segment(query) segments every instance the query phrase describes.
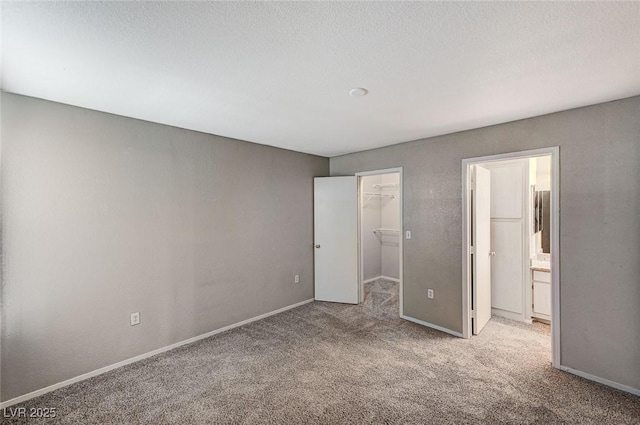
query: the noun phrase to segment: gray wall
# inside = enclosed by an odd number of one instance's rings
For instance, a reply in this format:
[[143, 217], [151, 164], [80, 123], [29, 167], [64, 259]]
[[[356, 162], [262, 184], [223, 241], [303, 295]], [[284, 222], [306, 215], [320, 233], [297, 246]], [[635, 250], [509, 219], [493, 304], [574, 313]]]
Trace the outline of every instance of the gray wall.
[[[640, 389], [640, 220], [640, 96], [626, 99], [515, 122], [331, 158], [331, 175], [339, 175], [400, 166], [404, 167], [404, 227], [412, 232], [412, 239], [404, 242], [404, 308], [407, 315], [456, 331], [462, 332], [461, 159], [552, 146], [560, 146], [560, 217], [561, 364], [635, 388]], [[435, 288], [435, 300], [426, 298], [426, 288]]]
[[[4, 263], [2, 357], [2, 397], [3, 401], [81, 374], [258, 315], [313, 297], [313, 176], [328, 176], [328, 159], [175, 128], [10, 94], [2, 94], [2, 186]], [[130, 327], [129, 313], [140, 311], [142, 324]], [[294, 284], [294, 274], [301, 274], [301, 284]]]

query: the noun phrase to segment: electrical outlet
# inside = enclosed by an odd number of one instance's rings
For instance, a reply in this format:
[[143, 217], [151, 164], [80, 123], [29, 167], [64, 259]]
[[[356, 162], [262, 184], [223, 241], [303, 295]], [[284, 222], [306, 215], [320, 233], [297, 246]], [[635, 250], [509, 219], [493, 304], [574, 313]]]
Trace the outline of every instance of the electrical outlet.
[[139, 312], [135, 312], [130, 314], [130, 322], [131, 326], [134, 326], [140, 324], [140, 314]]
[[432, 289], [428, 289], [427, 291], [427, 295], [429, 299], [433, 299], [434, 297], [434, 290]]
[[408, 240], [410, 240], [412, 237], [411, 231], [409, 230], [408, 229], [405, 233], [405, 238]]
[[300, 283], [300, 275], [296, 274], [294, 277], [294, 283]]

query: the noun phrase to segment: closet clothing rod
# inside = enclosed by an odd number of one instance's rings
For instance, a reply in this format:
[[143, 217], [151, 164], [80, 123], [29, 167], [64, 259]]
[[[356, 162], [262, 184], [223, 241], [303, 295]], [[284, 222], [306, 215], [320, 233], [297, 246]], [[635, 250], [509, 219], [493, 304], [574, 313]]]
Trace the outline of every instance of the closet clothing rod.
[[398, 235], [400, 234], [400, 230], [399, 229], [383, 228], [374, 228], [373, 231], [375, 233], [385, 234]]

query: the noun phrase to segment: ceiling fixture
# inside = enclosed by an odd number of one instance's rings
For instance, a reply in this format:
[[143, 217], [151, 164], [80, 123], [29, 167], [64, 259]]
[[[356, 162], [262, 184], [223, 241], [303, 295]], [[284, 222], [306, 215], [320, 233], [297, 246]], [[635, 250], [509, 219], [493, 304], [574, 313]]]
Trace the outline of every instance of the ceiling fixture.
[[354, 88], [349, 91], [349, 94], [354, 97], [359, 97], [364, 96], [368, 94], [368, 90], [364, 88]]

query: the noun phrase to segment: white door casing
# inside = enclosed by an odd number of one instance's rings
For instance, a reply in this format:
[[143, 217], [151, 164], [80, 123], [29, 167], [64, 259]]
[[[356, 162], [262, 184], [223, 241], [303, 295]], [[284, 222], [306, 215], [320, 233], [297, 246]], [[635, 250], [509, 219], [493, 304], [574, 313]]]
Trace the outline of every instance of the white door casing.
[[473, 308], [474, 316], [472, 333], [476, 335], [480, 333], [491, 317], [491, 236], [490, 232], [491, 226], [491, 178], [490, 171], [476, 164], [473, 168], [473, 196], [472, 226], [473, 232], [472, 240], [473, 244]]
[[472, 334], [472, 268], [470, 251], [471, 229], [471, 174], [473, 165], [496, 161], [533, 158], [551, 155], [551, 198], [550, 202], [551, 252], [551, 331], [552, 365], [556, 368], [572, 371], [574, 370], [562, 364], [560, 353], [561, 349], [560, 281], [560, 186], [559, 182], [560, 170], [560, 150], [558, 146], [553, 147], [513, 152], [462, 159], [462, 201], [463, 206], [462, 225], [462, 244], [463, 248], [462, 263], [462, 337], [469, 338]]
[[[356, 175], [362, 183], [362, 178], [368, 176], [397, 173], [398, 177], [398, 188], [397, 193], [398, 197], [399, 231], [400, 229], [399, 242], [398, 262], [399, 274], [399, 316], [404, 319], [423, 324], [418, 320], [404, 315], [404, 311], [403, 306], [404, 302], [403, 277], [403, 243], [404, 239], [403, 212], [403, 171], [402, 167], [357, 172]], [[364, 265], [364, 245], [362, 242], [362, 232], [367, 231], [363, 227], [362, 210], [364, 199], [363, 187], [359, 184], [359, 188], [361, 192], [359, 196], [359, 218], [360, 234], [358, 235], [359, 241], [359, 280], [360, 302], [364, 302], [364, 278], [365, 274]], [[432, 327], [434, 325], [426, 325]]]
[[314, 249], [315, 271], [315, 299], [319, 301], [327, 301], [354, 304], [358, 304], [358, 247], [357, 243], [358, 233], [357, 225], [358, 209], [358, 189], [356, 176], [345, 176], [343, 177], [328, 177], [314, 178]]

